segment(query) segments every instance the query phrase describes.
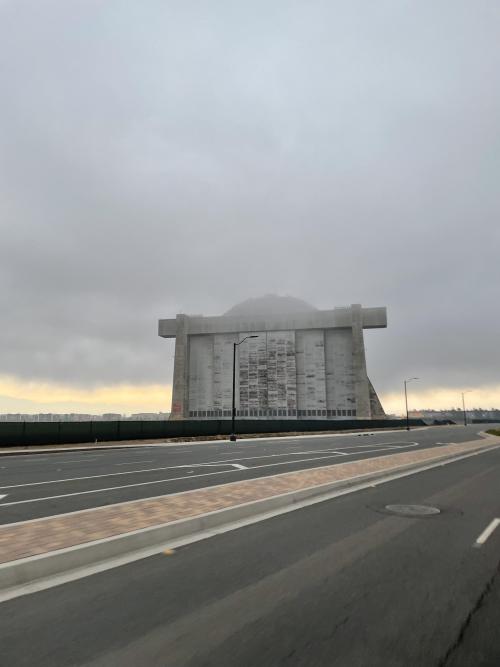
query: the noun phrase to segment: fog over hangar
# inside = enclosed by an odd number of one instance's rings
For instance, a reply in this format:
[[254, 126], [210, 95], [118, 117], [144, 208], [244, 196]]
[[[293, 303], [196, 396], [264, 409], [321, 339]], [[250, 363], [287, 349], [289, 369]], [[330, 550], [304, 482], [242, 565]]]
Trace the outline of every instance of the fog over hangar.
[[159, 336], [176, 339], [171, 419], [201, 419], [231, 417], [233, 345], [252, 335], [239, 346], [236, 361], [236, 408], [238, 418], [259, 419], [306, 419], [310, 418], [335, 419], [357, 418], [362, 419], [384, 418], [385, 414], [377, 395], [367, 375], [363, 329], [387, 327], [386, 307], [364, 308], [358, 304], [321, 311], [297, 298], [269, 295], [241, 302], [219, 317], [178, 314], [176, 318], [159, 320]]

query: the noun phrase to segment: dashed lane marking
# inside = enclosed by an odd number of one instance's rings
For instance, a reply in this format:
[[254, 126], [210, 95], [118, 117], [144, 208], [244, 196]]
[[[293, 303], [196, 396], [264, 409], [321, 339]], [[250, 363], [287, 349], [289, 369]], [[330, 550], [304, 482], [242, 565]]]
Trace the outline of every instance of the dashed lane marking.
[[494, 518], [486, 528], [479, 536], [476, 540], [473, 546], [477, 548], [482, 547], [489, 538], [495, 530], [500, 524], [500, 518]]

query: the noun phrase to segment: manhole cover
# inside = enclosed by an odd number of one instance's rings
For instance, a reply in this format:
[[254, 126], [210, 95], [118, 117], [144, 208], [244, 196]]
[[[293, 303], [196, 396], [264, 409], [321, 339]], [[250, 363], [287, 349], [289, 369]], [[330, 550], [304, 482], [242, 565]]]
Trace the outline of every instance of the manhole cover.
[[385, 510], [394, 514], [410, 517], [429, 516], [439, 514], [440, 510], [436, 507], [420, 505], [402, 504], [391, 504], [385, 506]]

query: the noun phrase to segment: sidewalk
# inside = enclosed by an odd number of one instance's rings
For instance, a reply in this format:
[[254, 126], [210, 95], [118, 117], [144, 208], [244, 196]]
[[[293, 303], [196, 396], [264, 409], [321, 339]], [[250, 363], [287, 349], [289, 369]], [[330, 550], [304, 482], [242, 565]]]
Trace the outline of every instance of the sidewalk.
[[[318, 495], [322, 492], [321, 487], [350, 480], [363, 481], [363, 477], [395, 471], [408, 466], [430, 463], [437, 460], [464, 455], [500, 444], [500, 438], [490, 436], [480, 440], [388, 455], [346, 463], [232, 483], [152, 498], [128, 502], [46, 518], [27, 521], [0, 527], [0, 563], [4, 564], [110, 538], [117, 538], [131, 533], [237, 507], [313, 488], [318, 489]], [[261, 507], [255, 513], [267, 511]]]

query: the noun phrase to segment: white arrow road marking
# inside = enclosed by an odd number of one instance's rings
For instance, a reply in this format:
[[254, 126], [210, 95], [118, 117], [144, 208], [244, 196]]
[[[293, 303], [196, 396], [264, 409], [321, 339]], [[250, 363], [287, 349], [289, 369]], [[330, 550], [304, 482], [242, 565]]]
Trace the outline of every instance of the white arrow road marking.
[[488, 539], [494, 531], [500, 524], [500, 518], [494, 518], [486, 528], [480, 535], [476, 540], [473, 546], [476, 547], [481, 547]]
[[6, 497], [7, 497], [8, 494], [2, 494], [4, 495], [0, 495], [0, 500]]
[[232, 463], [231, 466], [237, 469], [244, 470], [248, 469], [249, 468], [243, 465], [239, 464]]

